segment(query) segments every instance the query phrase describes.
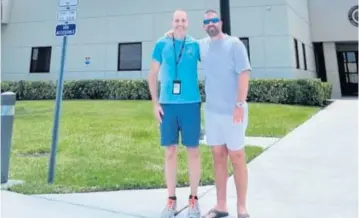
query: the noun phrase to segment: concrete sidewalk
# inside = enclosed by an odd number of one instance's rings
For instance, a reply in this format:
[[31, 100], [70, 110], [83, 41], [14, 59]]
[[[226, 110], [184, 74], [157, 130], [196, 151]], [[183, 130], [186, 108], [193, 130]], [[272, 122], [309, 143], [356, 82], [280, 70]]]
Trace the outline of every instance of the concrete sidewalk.
[[128, 214], [111, 211], [101, 210], [94, 208], [78, 205], [73, 204], [66, 202], [61, 202], [52, 200], [48, 200], [33, 196], [28, 196], [7, 191], [1, 190], [1, 218], [68, 218], [136, 218], [136, 216], [132, 216]]
[[[104, 192], [83, 193], [67, 194], [54, 194], [36, 195], [36, 197], [60, 202], [64, 202], [100, 210], [111, 211], [115, 213], [131, 215], [131, 216], [145, 218], [158, 218], [162, 209], [165, 205], [167, 197], [167, 189], [151, 189], [149, 190], [128, 190]], [[177, 204], [179, 210], [183, 209], [187, 206], [190, 189], [186, 187], [184, 188], [177, 188], [176, 193], [178, 200]], [[199, 197], [204, 196], [206, 193], [214, 188], [213, 186], [199, 187]], [[179, 217], [182, 217], [183, 213], [181, 213]], [[104, 218], [108, 217], [100, 217]]]
[[[249, 164], [249, 176], [248, 207], [252, 218], [358, 218], [358, 110], [358, 100], [338, 100], [316, 115], [304, 124], [278, 142]], [[232, 177], [228, 183], [229, 210], [233, 216], [236, 212], [236, 192]], [[206, 211], [215, 204], [216, 193], [214, 189], [201, 199], [202, 209]]]
[[[248, 207], [252, 218], [357, 218], [358, 192], [358, 140], [357, 136], [358, 128], [357, 122], [358, 116], [358, 100], [338, 100], [291, 133], [272, 146], [249, 164], [249, 178]], [[27, 196], [5, 191], [1, 191], [1, 217], [6, 218], [61, 218], [135, 218], [158, 218], [166, 197], [166, 190], [159, 189], [155, 190], [143, 190], [70, 194], [58, 194]], [[200, 187], [200, 202], [203, 214], [215, 204], [216, 193], [213, 186]], [[231, 215], [236, 215], [236, 195], [233, 181], [231, 177], [228, 182], [228, 202]], [[185, 208], [188, 198], [189, 188], [178, 188], [179, 208]], [[185, 209], [176, 217], [185, 217], [186, 211]]]

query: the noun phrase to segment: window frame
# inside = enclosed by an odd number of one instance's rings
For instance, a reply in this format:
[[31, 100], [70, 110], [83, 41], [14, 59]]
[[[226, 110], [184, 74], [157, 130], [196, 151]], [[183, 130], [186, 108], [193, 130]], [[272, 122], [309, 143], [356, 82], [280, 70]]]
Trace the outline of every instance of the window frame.
[[[250, 42], [249, 37], [239, 37], [239, 38], [243, 44], [244, 44], [246, 48], [249, 61], [250, 61]], [[247, 41], [247, 44], [243, 42], [246, 41]]]
[[293, 39], [295, 52], [296, 66], [297, 69], [300, 69], [299, 53], [298, 46], [298, 40], [295, 38]]
[[[117, 71], [141, 71], [142, 69], [142, 51], [143, 49], [142, 42], [120, 42], [122, 43], [118, 43], [117, 64]], [[123, 45], [139, 45], [140, 47], [140, 60], [139, 67], [132, 68], [130, 67], [125, 67], [121, 66], [121, 46]]]
[[[30, 59], [29, 72], [30, 73], [32, 74], [37, 73], [50, 73], [51, 69], [52, 50], [52, 46], [37, 46], [35, 47], [31, 47]], [[49, 49], [49, 51], [45, 50], [47, 52], [49, 52], [49, 56], [47, 58], [46, 56], [46, 61], [48, 61], [48, 63], [45, 62], [45, 65], [44, 70], [39, 70], [35, 68], [37, 67], [32, 65], [34, 65], [34, 62], [33, 57], [35, 49], [38, 49], [38, 57], [39, 57], [41, 53], [40, 52], [41, 49]], [[35, 61], [37, 62], [39, 59], [39, 58]]]
[[305, 45], [306, 44], [302, 43], [303, 58], [304, 68], [304, 70], [308, 70], [307, 64], [306, 49]]

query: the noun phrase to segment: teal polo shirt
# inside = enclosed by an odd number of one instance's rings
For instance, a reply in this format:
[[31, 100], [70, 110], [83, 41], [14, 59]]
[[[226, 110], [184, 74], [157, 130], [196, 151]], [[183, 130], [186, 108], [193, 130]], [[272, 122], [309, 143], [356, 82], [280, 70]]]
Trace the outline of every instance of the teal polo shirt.
[[[164, 36], [157, 41], [152, 52], [152, 59], [160, 63], [161, 66], [160, 71], [160, 90], [159, 103], [164, 104], [172, 104], [195, 103], [201, 102], [201, 98], [198, 83], [198, 62], [200, 59], [199, 43], [191, 36], [187, 35], [185, 40], [179, 40]], [[173, 94], [173, 80], [179, 80], [181, 83], [181, 94]], [[183, 42], [184, 45], [180, 59], [178, 58]], [[177, 67], [177, 79], [176, 78], [176, 59], [179, 60]]]

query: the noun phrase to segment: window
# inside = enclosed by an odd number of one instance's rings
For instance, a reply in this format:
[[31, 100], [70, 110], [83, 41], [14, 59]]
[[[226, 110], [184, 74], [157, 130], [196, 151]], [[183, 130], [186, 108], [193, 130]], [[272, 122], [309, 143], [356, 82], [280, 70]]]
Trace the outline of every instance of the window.
[[326, 82], [327, 82], [327, 76], [325, 64], [324, 54], [323, 43], [321, 42], [314, 42], [313, 44], [313, 48], [314, 52], [315, 60], [316, 67], [317, 77], [321, 79], [321, 81]]
[[52, 47], [33, 47], [32, 50], [31, 54], [30, 67], [30, 73], [49, 73], [50, 71], [51, 55], [52, 51]]
[[298, 48], [298, 43], [297, 39], [294, 39], [294, 45], [296, 60], [296, 68], [299, 69], [300, 69], [299, 57]]
[[137, 42], [133, 43], [119, 43], [118, 52], [118, 71], [137, 71], [142, 69], [142, 43], [140, 42]]
[[302, 43], [303, 57], [304, 66], [304, 70], [307, 70], [307, 65], [306, 52], [306, 48], [304, 43]]
[[249, 42], [249, 38], [247, 37], [240, 37], [240, 39], [243, 43], [245, 46], [247, 50], [249, 61], [250, 59], [250, 51]]

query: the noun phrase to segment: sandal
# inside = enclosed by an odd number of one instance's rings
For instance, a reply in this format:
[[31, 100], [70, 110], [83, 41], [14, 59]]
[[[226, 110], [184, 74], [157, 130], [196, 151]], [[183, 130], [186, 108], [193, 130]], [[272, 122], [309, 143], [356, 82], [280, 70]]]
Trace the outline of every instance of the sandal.
[[215, 209], [211, 209], [206, 215], [201, 218], [226, 218], [230, 215], [229, 214], [228, 212], [222, 212]]
[[238, 214], [238, 218], [250, 218], [249, 214], [245, 213], [247, 214]]

